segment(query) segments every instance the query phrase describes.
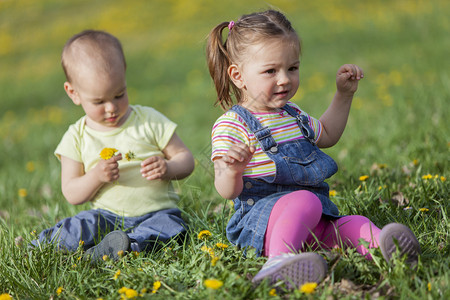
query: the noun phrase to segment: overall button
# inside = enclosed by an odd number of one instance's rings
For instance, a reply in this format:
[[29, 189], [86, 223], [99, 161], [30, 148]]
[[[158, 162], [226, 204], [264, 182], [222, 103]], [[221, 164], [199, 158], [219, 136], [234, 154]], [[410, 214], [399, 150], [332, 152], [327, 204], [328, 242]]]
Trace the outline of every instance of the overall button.
[[275, 153], [277, 153], [278, 149], [275, 145], [274, 147], [272, 147], [270, 148], [270, 152]]
[[254, 205], [254, 200], [251, 198], [247, 200], [247, 204], [251, 206]]
[[252, 188], [252, 183], [250, 182], [246, 182], [245, 184], [245, 188], [248, 189]]

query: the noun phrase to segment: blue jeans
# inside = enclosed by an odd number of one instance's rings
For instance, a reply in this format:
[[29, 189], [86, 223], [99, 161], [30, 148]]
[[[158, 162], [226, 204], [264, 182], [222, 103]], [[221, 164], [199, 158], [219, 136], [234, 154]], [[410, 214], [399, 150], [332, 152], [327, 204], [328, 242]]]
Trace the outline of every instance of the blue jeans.
[[124, 230], [128, 235], [131, 242], [131, 250], [136, 251], [151, 251], [160, 242], [165, 242], [186, 232], [186, 225], [181, 216], [180, 209], [172, 208], [149, 213], [142, 216], [134, 217], [122, 217], [106, 210], [98, 209], [83, 211], [72, 217], [66, 218], [57, 223], [54, 227], [46, 229], [39, 234], [38, 240], [33, 241], [32, 244], [36, 245], [38, 241], [41, 243], [56, 243], [60, 249], [65, 249], [71, 251], [76, 251], [81, 241], [84, 241], [84, 248], [87, 249], [99, 243], [103, 236], [114, 230]]

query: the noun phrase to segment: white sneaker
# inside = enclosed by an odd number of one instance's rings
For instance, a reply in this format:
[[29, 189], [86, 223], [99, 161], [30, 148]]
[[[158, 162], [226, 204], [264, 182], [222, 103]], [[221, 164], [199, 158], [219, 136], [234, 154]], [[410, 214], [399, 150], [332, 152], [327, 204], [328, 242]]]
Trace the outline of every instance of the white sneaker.
[[310, 282], [320, 283], [325, 276], [328, 268], [326, 261], [317, 253], [308, 252], [308, 253], [293, 254], [291, 253], [284, 253], [278, 256], [272, 258], [267, 261], [262, 268], [253, 279], [252, 282], [258, 284], [263, 280], [268, 279], [270, 284], [272, 285], [279, 281], [285, 282], [287, 289], [294, 289], [299, 288], [303, 283]]
[[383, 227], [380, 233], [379, 238], [379, 246], [385, 260], [389, 262], [392, 258], [392, 254], [396, 251], [397, 247], [396, 242], [399, 248], [401, 257], [406, 255], [406, 263], [412, 267], [416, 266], [418, 260], [418, 256], [421, 252], [419, 243], [417, 239], [411, 230], [407, 226], [397, 223], [392, 223]]

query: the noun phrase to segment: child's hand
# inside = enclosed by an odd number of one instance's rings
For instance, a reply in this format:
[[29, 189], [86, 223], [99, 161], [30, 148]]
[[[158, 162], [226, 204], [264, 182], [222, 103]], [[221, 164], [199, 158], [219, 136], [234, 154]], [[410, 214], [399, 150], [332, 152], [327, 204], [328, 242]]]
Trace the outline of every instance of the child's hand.
[[222, 158], [226, 165], [234, 171], [242, 173], [247, 165], [250, 161], [255, 151], [255, 147], [246, 145], [246, 144], [241, 143], [239, 144], [234, 144]]
[[358, 87], [358, 81], [364, 77], [363, 70], [356, 65], [352, 64], [346, 64], [341, 66], [338, 71], [336, 77], [336, 84], [338, 92], [345, 93], [351, 93], [351, 94], [355, 93]]
[[167, 171], [167, 161], [163, 158], [159, 156], [153, 156], [144, 160], [141, 164], [141, 172], [142, 176], [148, 180], [163, 179], [164, 175], [166, 175]]
[[106, 183], [109, 182], [113, 182], [119, 179], [119, 168], [118, 161], [122, 159], [122, 155], [118, 154], [106, 160], [100, 160], [96, 167], [95, 166], [98, 176], [99, 180]]
[[215, 177], [214, 182], [216, 189], [221, 196], [227, 199], [233, 199], [241, 193], [243, 188], [243, 182], [242, 175], [246, 167], [252, 158], [255, 151], [255, 147], [242, 143], [238, 144], [234, 144], [221, 158], [214, 160]]

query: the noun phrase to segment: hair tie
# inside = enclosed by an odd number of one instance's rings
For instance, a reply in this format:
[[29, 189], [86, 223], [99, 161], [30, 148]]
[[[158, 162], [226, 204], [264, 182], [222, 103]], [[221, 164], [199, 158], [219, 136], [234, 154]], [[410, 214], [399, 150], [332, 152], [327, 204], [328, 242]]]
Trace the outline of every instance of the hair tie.
[[230, 21], [228, 25], [229, 30], [230, 30], [234, 27], [235, 23], [234, 21]]

